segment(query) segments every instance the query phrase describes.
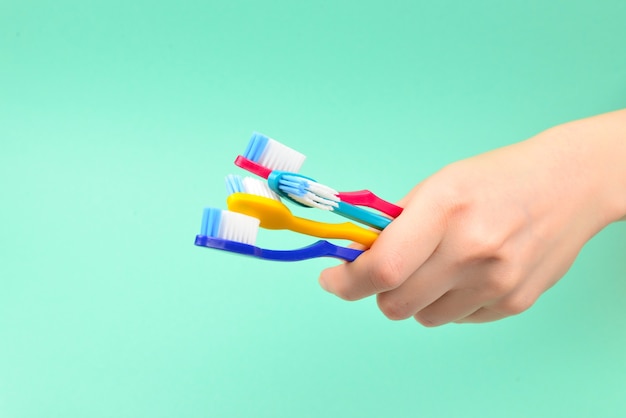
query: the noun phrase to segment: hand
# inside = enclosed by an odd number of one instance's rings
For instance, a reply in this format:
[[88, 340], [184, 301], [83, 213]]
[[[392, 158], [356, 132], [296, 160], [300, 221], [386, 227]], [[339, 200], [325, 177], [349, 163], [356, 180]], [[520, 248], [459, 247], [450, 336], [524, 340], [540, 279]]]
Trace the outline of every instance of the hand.
[[626, 160], [626, 113], [622, 111], [607, 116], [575, 122], [552, 129], [526, 141], [452, 164], [415, 187], [399, 204], [406, 209], [380, 235], [371, 247], [355, 261], [324, 270], [319, 278], [322, 287], [346, 300], [356, 300], [376, 294], [379, 308], [390, 319], [398, 320], [413, 317], [425, 326], [436, 326], [451, 322], [481, 322], [497, 320], [526, 310], [566, 273], [584, 244], [606, 225], [626, 215], [624, 198], [616, 200], [615, 195], [626, 197], [626, 173], [621, 168]]

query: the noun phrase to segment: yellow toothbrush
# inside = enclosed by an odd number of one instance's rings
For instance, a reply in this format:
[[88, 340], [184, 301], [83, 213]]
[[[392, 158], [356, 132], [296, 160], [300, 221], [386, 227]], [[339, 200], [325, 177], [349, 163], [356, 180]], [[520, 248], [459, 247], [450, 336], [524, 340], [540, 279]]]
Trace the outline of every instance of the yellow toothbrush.
[[288, 207], [280, 201], [279, 197], [269, 188], [265, 182], [249, 177], [232, 176], [227, 177], [227, 188], [231, 193], [227, 199], [227, 205], [229, 210], [250, 216], [259, 219], [261, 228], [280, 230], [285, 229], [300, 233], [322, 238], [351, 240], [370, 247], [378, 236], [378, 232], [360, 227], [349, 222], [335, 224], [320, 222], [298, 217], [292, 214]]

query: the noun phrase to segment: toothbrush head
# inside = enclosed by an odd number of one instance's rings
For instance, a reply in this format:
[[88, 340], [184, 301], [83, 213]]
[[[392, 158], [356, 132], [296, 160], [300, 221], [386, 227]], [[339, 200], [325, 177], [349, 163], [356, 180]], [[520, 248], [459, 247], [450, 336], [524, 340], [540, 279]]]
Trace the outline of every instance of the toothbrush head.
[[266, 182], [252, 177], [229, 174], [225, 178], [227, 194], [231, 195], [235, 193], [247, 193], [265, 197], [280, 202], [281, 200], [278, 194], [272, 190]]
[[200, 235], [229, 241], [235, 241], [244, 244], [255, 245], [260, 220], [243, 214], [215, 208], [204, 208], [200, 231]]
[[277, 170], [298, 172], [306, 159], [305, 155], [265, 135], [258, 133], [254, 133], [251, 138], [243, 154], [238, 156], [235, 161], [236, 165], [264, 178], [268, 177], [272, 170]]
[[337, 191], [312, 179], [300, 174], [280, 171], [273, 171], [268, 178], [269, 187], [280, 196], [285, 198], [302, 206], [311, 207], [334, 212], [347, 218], [380, 230], [384, 229], [390, 223], [389, 219], [378, 214], [371, 212], [359, 207], [346, 203], [341, 200]]
[[250, 177], [244, 177], [236, 175], [228, 175], [226, 178], [226, 186], [228, 194], [227, 203], [229, 210], [251, 216], [260, 220], [260, 227], [270, 229], [285, 229], [293, 218], [293, 214], [276, 193], [270, 189], [266, 182]]
[[273, 171], [268, 178], [268, 183], [271, 189], [281, 196], [307, 207], [313, 207], [324, 210], [332, 210], [337, 207], [340, 200], [337, 196], [338, 192], [330, 187], [323, 185], [308, 177], [295, 173], [280, 171]]
[[245, 215], [215, 208], [205, 208], [203, 211], [200, 233], [195, 237], [195, 245], [210, 248], [251, 256], [258, 256], [259, 250], [255, 245], [256, 237], [258, 232], [259, 220]]
[[250, 216], [258, 219], [262, 228], [271, 229], [290, 229], [294, 216], [287, 206], [280, 201], [257, 195], [246, 193], [234, 193], [227, 197], [227, 206], [229, 210]]

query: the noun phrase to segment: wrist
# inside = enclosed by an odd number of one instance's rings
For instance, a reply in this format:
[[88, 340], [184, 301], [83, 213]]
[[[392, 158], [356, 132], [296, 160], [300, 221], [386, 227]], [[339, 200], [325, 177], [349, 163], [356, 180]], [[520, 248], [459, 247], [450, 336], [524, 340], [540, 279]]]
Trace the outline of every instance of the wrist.
[[571, 159], [574, 164], [577, 180], [587, 197], [589, 205], [593, 208], [601, 228], [613, 222], [626, 219], [626, 109], [572, 122], [558, 126], [546, 132], [555, 146], [560, 148], [567, 158]]

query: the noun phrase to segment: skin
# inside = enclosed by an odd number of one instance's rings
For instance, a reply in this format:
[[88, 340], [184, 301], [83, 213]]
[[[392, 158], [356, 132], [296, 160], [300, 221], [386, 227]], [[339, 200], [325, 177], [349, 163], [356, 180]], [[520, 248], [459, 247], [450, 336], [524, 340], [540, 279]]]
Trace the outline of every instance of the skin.
[[612, 222], [626, 219], [626, 109], [553, 127], [527, 140], [451, 164], [419, 184], [398, 203], [405, 209], [380, 235], [373, 245], [355, 261], [324, 270], [318, 279], [323, 288], [345, 300], [356, 300], [375, 295], [380, 309], [391, 320], [414, 318], [425, 326], [437, 326], [452, 322], [471, 323], [493, 321], [524, 312], [548, 289], [564, 276], [587, 241]]

